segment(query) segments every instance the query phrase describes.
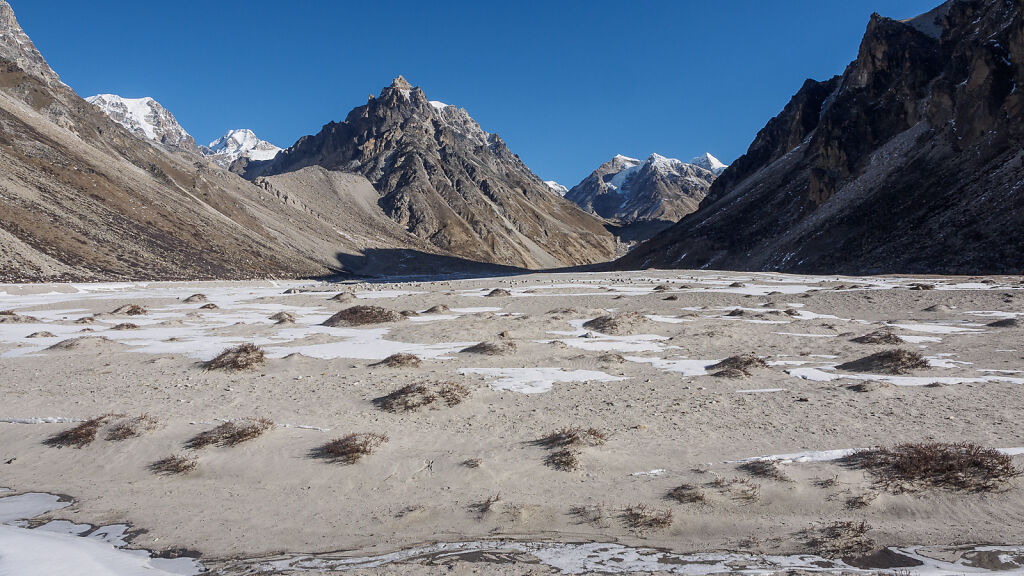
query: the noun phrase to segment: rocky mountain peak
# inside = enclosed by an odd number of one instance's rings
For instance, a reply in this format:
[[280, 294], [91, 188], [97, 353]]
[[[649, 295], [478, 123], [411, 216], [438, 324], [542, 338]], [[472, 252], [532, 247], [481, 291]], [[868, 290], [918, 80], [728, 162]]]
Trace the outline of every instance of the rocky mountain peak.
[[710, 153], [705, 153], [696, 157], [689, 162], [692, 164], [712, 172], [717, 176], [721, 175], [728, 166]]
[[182, 127], [171, 113], [152, 97], [126, 98], [112, 94], [100, 94], [84, 99], [105, 113], [109, 117], [135, 135], [152, 141], [191, 152], [199, 152], [193, 137]]
[[36, 77], [48, 83], [60, 82], [58, 75], [51, 69], [31, 40], [21, 27], [10, 4], [5, 0], [0, 0], [0, 59], [17, 64], [23, 71]]
[[222, 137], [200, 148], [201, 153], [219, 165], [226, 168], [236, 161], [242, 158], [254, 161], [272, 160], [282, 149], [257, 137], [253, 131], [246, 129], [236, 129], [229, 131]]

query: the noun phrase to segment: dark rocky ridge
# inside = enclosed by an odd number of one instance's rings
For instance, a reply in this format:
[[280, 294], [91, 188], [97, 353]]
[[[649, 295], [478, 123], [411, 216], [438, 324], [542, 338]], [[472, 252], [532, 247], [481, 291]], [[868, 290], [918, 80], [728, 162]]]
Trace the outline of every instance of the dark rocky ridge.
[[344, 122], [327, 124], [318, 134], [304, 137], [271, 161], [242, 163], [231, 168], [249, 179], [288, 172], [311, 166], [361, 174], [371, 181], [380, 195], [380, 205], [388, 215], [418, 237], [447, 252], [466, 259], [532, 268], [551, 267], [606, 261], [614, 256], [615, 241], [598, 220], [551, 192], [496, 135], [484, 132], [465, 110], [429, 102], [423, 92], [400, 77], [367, 104], [351, 111]]
[[914, 272], [949, 273], [1020, 272], [1024, 267], [1024, 91], [1016, 89], [1024, 74], [1024, 25], [1020, 0], [953, 0], [922, 17], [902, 22], [872, 15], [857, 58], [842, 75], [825, 82], [807, 81], [786, 107], [757, 136], [747, 152], [716, 180], [699, 209], [614, 264], [624, 268], [650, 267], [705, 268], [846, 273]]

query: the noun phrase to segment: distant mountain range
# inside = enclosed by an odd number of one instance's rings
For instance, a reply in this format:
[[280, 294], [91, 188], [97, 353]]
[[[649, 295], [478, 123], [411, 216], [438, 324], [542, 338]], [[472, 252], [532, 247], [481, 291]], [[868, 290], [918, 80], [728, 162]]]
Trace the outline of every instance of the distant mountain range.
[[878, 273], [891, 272], [968, 273], [1021, 272], [1024, 268], [1024, 89], [1024, 5], [1018, 0], [951, 0], [919, 17], [901, 22], [873, 14], [857, 56], [842, 75], [823, 82], [808, 80], [784, 109], [761, 130], [747, 152], [719, 176], [698, 210], [615, 263], [620, 268], [664, 267], [769, 270], [815, 273]]

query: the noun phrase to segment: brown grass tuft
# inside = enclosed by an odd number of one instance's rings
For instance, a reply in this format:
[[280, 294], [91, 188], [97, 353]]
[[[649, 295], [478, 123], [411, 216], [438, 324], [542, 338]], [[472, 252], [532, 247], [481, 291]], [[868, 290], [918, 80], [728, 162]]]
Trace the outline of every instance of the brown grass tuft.
[[517, 344], [512, 341], [502, 341], [498, 342], [482, 342], [473, 346], [460, 350], [464, 353], [490, 355], [500, 355], [509, 354], [515, 352], [517, 348]]
[[41, 332], [36, 332], [29, 335], [26, 337], [31, 339], [40, 338], [50, 338], [57, 337], [53, 333], [46, 331], [39, 331]]
[[551, 449], [584, 446], [595, 446], [602, 445], [606, 442], [608, 437], [606, 433], [596, 428], [588, 428], [574, 427], [572, 428], [563, 428], [535, 441], [534, 444]]
[[131, 316], [147, 314], [147, 310], [143, 306], [135, 304], [128, 304], [117, 308], [110, 313], [113, 314], [123, 314]]
[[481, 467], [482, 460], [478, 458], [465, 459], [461, 464], [465, 467], [473, 469]]
[[281, 311], [269, 317], [269, 319], [274, 321], [278, 324], [291, 324], [295, 322], [296, 318], [292, 313], [285, 311]]
[[791, 480], [781, 469], [776, 461], [770, 460], [757, 460], [741, 464], [738, 468], [755, 477], [768, 479], [785, 482], [790, 482]]
[[396, 353], [376, 363], [371, 364], [372, 367], [388, 367], [392, 368], [409, 367], [415, 367], [420, 366], [421, 360], [419, 357], [413, 354], [403, 353]]
[[624, 312], [618, 314], [602, 316], [591, 320], [583, 324], [585, 328], [606, 334], [617, 335], [626, 335], [630, 333], [638, 326], [646, 322], [647, 318], [637, 312]]
[[443, 314], [451, 312], [450, 308], [445, 305], [436, 305], [424, 311], [424, 314]]
[[190, 296], [183, 300], [184, 303], [198, 303], [207, 301], [207, 297], [204, 294], [198, 293]]
[[486, 294], [486, 297], [510, 297], [511, 293], [507, 290], [499, 288], [497, 288]]
[[845, 521], [839, 521], [830, 524], [822, 528], [809, 542], [810, 546], [820, 555], [826, 557], [842, 557], [871, 551], [874, 547], [874, 540], [867, 536], [867, 532], [872, 528], [864, 521], [857, 522]]
[[147, 414], [143, 414], [132, 418], [122, 419], [111, 426], [107, 431], [105, 439], [109, 441], [120, 441], [140, 436], [144, 433], [156, 429], [158, 425], [157, 419]]
[[313, 450], [312, 457], [325, 459], [335, 463], [342, 463], [348, 465], [354, 464], [364, 456], [371, 454], [376, 448], [387, 442], [389, 438], [385, 435], [373, 433], [354, 433], [338, 439], [333, 440]]
[[856, 343], [867, 344], [900, 345], [904, 341], [888, 328], [884, 328], [852, 339], [851, 341]]
[[975, 492], [993, 491], [1022, 474], [1022, 470], [1016, 467], [1011, 457], [996, 450], [969, 443], [904, 443], [891, 448], [880, 447], [857, 452], [844, 460], [847, 465], [867, 471], [873, 475], [878, 483], [895, 492], [900, 492], [917, 487], [932, 487]]
[[15, 312], [10, 310], [0, 311], [0, 323], [36, 323], [40, 321], [33, 317], [20, 315]]
[[363, 305], [357, 305], [341, 311], [335, 314], [323, 323], [324, 326], [334, 327], [357, 326], [385, 323], [397, 322], [405, 319], [405, 317], [395, 311], [375, 306]]
[[698, 486], [691, 484], [683, 484], [672, 489], [667, 493], [666, 498], [683, 504], [692, 503], [706, 503], [706, 495]]
[[402, 412], [413, 411], [443, 401], [447, 406], [451, 407], [459, 404], [469, 397], [471, 391], [462, 384], [450, 382], [438, 382], [434, 383], [420, 382], [404, 386], [384, 396], [374, 399], [373, 403], [380, 409], [391, 412]]
[[569, 509], [569, 513], [579, 519], [581, 523], [591, 524], [600, 527], [607, 527], [609, 518], [604, 505], [598, 504], [593, 505], [588, 505], [574, 506]]
[[211, 302], [203, 305], [204, 306], [200, 306], [200, 309], [209, 310], [219, 309], [219, 308], [216, 304]]
[[892, 349], [873, 354], [861, 359], [839, 365], [837, 369], [856, 372], [882, 372], [892, 374], [907, 374], [916, 369], [928, 368], [928, 362], [919, 352], [902, 349]]
[[867, 392], [872, 392], [885, 389], [892, 388], [892, 384], [884, 381], [879, 381], [871, 380], [848, 386], [847, 389], [856, 392], [866, 393]]
[[49, 446], [61, 448], [66, 447], [71, 447], [79, 449], [91, 444], [95, 439], [100, 428], [112, 415], [104, 415], [84, 421], [69, 429], [60, 432], [48, 438], [44, 443]]
[[755, 355], [749, 354], [730, 357], [720, 362], [709, 367], [709, 369], [716, 370], [739, 370], [745, 373], [749, 374], [750, 370], [756, 368], [763, 368], [768, 367], [765, 359]]
[[550, 453], [544, 461], [547, 465], [557, 470], [564, 471], [572, 471], [577, 470], [581, 467], [581, 463], [579, 459], [579, 453], [575, 450], [566, 448]]
[[645, 532], [655, 530], [662, 530], [671, 526], [673, 519], [673, 514], [671, 509], [659, 509], [650, 507], [644, 504], [633, 504], [625, 508], [622, 513], [621, 518], [626, 527], [637, 532]]
[[149, 469], [156, 474], [169, 475], [175, 475], [184, 474], [192, 471], [198, 466], [198, 460], [195, 456], [175, 454], [155, 462], [149, 465]]
[[499, 493], [484, 500], [470, 504], [469, 509], [477, 515], [481, 519], [494, 510], [494, 506], [498, 503], [503, 499]]
[[195, 436], [186, 442], [185, 447], [191, 449], [199, 449], [212, 445], [223, 447], [231, 447], [256, 438], [273, 427], [273, 423], [270, 419], [258, 418], [226, 422], [212, 429], [203, 432]]
[[121, 323], [112, 327], [111, 330], [135, 330], [140, 328], [139, 325], [132, 323]]
[[213, 370], [222, 369], [232, 371], [239, 371], [254, 368], [265, 363], [265, 355], [263, 349], [251, 343], [246, 343], [235, 347], [226, 349], [213, 359], [205, 363], [204, 367], [208, 370]]

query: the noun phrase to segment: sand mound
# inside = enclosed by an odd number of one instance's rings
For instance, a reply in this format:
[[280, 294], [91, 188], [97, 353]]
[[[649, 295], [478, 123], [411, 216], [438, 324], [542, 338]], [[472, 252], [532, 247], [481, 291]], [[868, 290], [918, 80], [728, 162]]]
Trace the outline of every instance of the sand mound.
[[332, 301], [336, 301], [344, 303], [350, 302], [356, 300], [356, 296], [352, 293], [348, 292], [341, 292], [329, 299]]
[[182, 301], [185, 303], [198, 303], [207, 301], [207, 297], [203, 294], [198, 293], [190, 296]]
[[892, 388], [893, 385], [884, 381], [867, 381], [859, 383], [847, 387], [847, 389], [856, 392], [863, 392], [861, 393], [872, 392]]
[[0, 311], [0, 323], [36, 323], [40, 321], [33, 317], [19, 315], [12, 311]]
[[852, 339], [851, 341], [856, 343], [867, 344], [899, 345], [903, 343], [902, 339], [894, 333], [888, 328], [884, 328]]
[[470, 396], [470, 390], [463, 385], [450, 382], [422, 382], [408, 385], [398, 389], [386, 395], [373, 400], [374, 405], [383, 410], [391, 412], [399, 412], [412, 411], [441, 402], [450, 408], [459, 404]]
[[585, 328], [606, 334], [617, 335], [627, 335], [631, 333], [638, 327], [647, 322], [647, 319], [642, 315], [635, 312], [626, 312], [617, 314], [598, 317], [583, 324]]
[[464, 353], [492, 355], [500, 355], [509, 354], [515, 352], [517, 348], [516, 343], [511, 341], [502, 341], [498, 342], [482, 342], [473, 346], [460, 350]]
[[384, 323], [397, 322], [406, 318], [395, 311], [375, 306], [359, 305], [340, 311], [324, 322], [322, 325], [332, 327], [357, 326]]
[[130, 316], [147, 314], [147, 310], [143, 306], [135, 304], [128, 304], [117, 308], [110, 313], [113, 314], [119, 314], [130, 315]]
[[424, 311], [425, 314], [442, 314], [451, 312], [450, 307], [443, 305], [436, 305]]
[[98, 336], [82, 336], [61, 341], [49, 347], [48, 350], [115, 350], [123, 346], [104, 337]]
[[927, 307], [923, 311], [930, 312], [951, 312], [952, 308], [944, 304], [938, 304]]
[[390, 356], [379, 362], [370, 365], [375, 367], [379, 366], [395, 368], [402, 367], [418, 367], [421, 363], [421, 359], [417, 356], [413, 354], [403, 353], [398, 353]]
[[858, 360], [841, 364], [837, 368], [841, 370], [857, 372], [880, 372], [892, 374], [907, 374], [916, 369], [928, 368], [928, 361], [918, 352], [901, 349], [893, 349], [874, 354]]
[[219, 308], [216, 304], [212, 303], [208, 303], [200, 307], [200, 309], [209, 310], [219, 309]]
[[763, 358], [749, 354], [730, 357], [709, 367], [710, 370], [718, 370], [712, 375], [717, 377], [738, 378], [742, 378], [751, 376], [751, 371], [756, 368], [767, 368], [767, 363]]
[[510, 297], [511, 293], [507, 290], [499, 288], [493, 290], [486, 295], [486, 297]]
[[294, 323], [296, 318], [291, 312], [281, 311], [269, 317], [269, 319], [274, 321], [278, 324], [290, 324]]
[[259, 347], [250, 343], [246, 343], [223, 351], [216, 357], [205, 364], [205, 368], [208, 370], [222, 369], [232, 371], [244, 370], [262, 365], [265, 361], [264, 351]]
[[41, 332], [36, 332], [29, 335], [25, 338], [50, 338], [57, 337], [53, 333], [46, 331], [39, 331]]

